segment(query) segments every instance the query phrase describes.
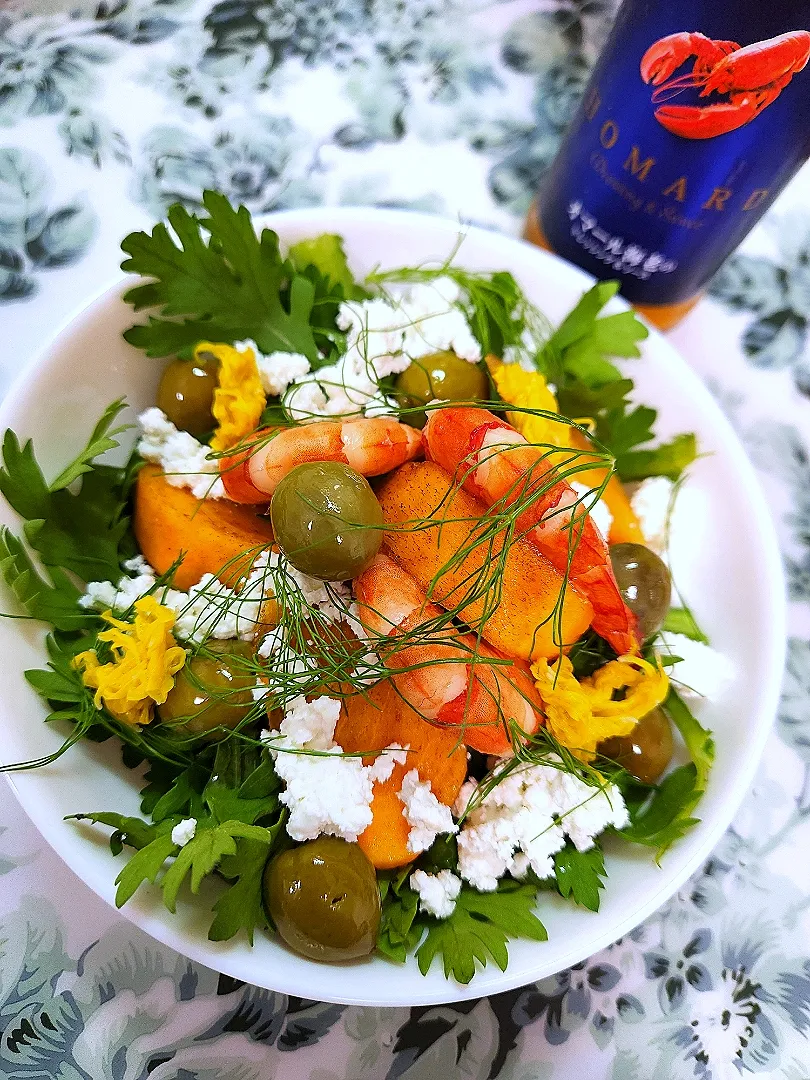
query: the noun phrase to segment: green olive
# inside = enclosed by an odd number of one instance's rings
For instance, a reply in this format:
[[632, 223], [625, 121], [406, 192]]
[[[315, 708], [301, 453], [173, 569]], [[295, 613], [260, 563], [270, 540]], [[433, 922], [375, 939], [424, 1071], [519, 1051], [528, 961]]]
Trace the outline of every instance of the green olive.
[[198, 361], [171, 360], [164, 370], [158, 387], [156, 404], [176, 427], [197, 436], [211, 431], [214, 426], [212, 411], [214, 392], [217, 386], [219, 364], [214, 356]]
[[342, 581], [355, 577], [373, 560], [380, 548], [383, 537], [381, 508], [367, 480], [346, 465], [335, 462], [310, 462], [295, 467], [279, 484], [273, 496], [270, 509], [273, 531], [278, 544], [291, 563], [301, 572], [323, 580]]
[[655, 553], [643, 545], [635, 543], [621, 543], [610, 548], [611, 561], [618, 585], [627, 606], [637, 616], [641, 638], [646, 639], [660, 627], [669, 609], [671, 597], [671, 579], [669, 569]]
[[374, 868], [359, 846], [332, 836], [322, 836], [282, 853], [268, 863], [263, 874], [263, 895], [266, 908], [283, 940], [294, 950], [309, 958], [329, 962], [353, 959], [367, 955], [375, 948], [380, 918], [380, 897]]
[[185, 736], [201, 736], [207, 741], [215, 741], [223, 736], [223, 729], [232, 730], [243, 720], [253, 706], [253, 698], [250, 688], [256, 684], [256, 677], [239, 661], [253, 656], [254, 649], [248, 642], [232, 641], [223, 642], [213, 641], [206, 644], [206, 656], [201, 653], [190, 658], [175, 678], [175, 682], [164, 703], [157, 706], [157, 712], [163, 724], [173, 732]]
[[[395, 385], [404, 407], [417, 408], [434, 400], [463, 401], [487, 400], [490, 396], [488, 377], [482, 366], [462, 359], [452, 352], [446, 351], [419, 358], [397, 377]], [[423, 427], [426, 421], [426, 413], [421, 412], [402, 416], [406, 422], [416, 427]]]
[[599, 753], [620, 765], [643, 783], [652, 784], [661, 776], [671, 759], [673, 751], [673, 736], [670, 721], [662, 709], [658, 707], [643, 717], [629, 735], [610, 738], [599, 745]]

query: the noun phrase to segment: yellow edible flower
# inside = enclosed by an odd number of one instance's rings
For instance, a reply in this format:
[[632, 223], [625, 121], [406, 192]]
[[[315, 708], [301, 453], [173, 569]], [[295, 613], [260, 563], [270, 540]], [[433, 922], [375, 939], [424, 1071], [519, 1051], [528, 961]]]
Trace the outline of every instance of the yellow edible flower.
[[211, 441], [211, 448], [216, 451], [229, 450], [256, 429], [266, 402], [266, 398], [253, 349], [249, 347], [238, 349], [226, 344], [203, 342], [196, 346], [194, 353], [195, 360], [200, 361], [212, 356], [219, 361], [218, 385], [214, 393], [212, 411], [217, 424], [217, 429]]
[[[591, 760], [599, 743], [611, 737], [629, 734], [639, 720], [663, 701], [668, 693], [669, 679], [662, 668], [634, 655], [626, 655], [601, 667], [591, 676], [578, 681], [574, 676], [571, 662], [565, 655], [552, 664], [541, 658], [533, 664], [532, 669], [547, 717], [547, 725], [553, 736], [583, 760]], [[621, 700], [613, 700], [614, 692], [621, 690], [624, 695]]]
[[96, 690], [94, 701], [97, 709], [104, 705], [110, 713], [123, 723], [132, 726], [146, 725], [152, 720], [155, 704], [163, 704], [173, 685], [173, 677], [185, 662], [185, 650], [177, 645], [171, 631], [175, 621], [175, 613], [161, 605], [150, 594], [134, 602], [135, 618], [132, 624], [115, 618], [110, 611], [103, 612], [102, 618], [110, 625], [110, 629], [99, 633], [98, 640], [110, 644], [113, 660], [101, 665], [95, 650], [88, 650], [77, 655], [72, 663], [81, 673], [85, 685]]
[[[505, 364], [496, 358], [490, 356], [487, 361], [491, 376], [500, 395], [503, 400], [518, 407], [542, 410], [553, 413], [559, 412], [556, 398], [549, 388], [543, 375], [539, 372], [527, 371], [518, 363]], [[570, 448], [570, 424], [552, 419], [521, 412], [507, 412], [507, 419], [530, 443], [549, 444], [563, 448]]]

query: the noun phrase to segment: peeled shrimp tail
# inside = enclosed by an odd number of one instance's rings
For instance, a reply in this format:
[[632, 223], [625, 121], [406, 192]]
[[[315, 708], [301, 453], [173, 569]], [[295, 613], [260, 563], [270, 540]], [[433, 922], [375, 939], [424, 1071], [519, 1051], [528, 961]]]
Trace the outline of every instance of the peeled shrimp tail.
[[[353, 583], [361, 622], [370, 636], [391, 640], [390, 648], [381, 640], [379, 648], [384, 663], [392, 669], [392, 681], [404, 700], [428, 721], [459, 727], [459, 738], [467, 745], [490, 755], [511, 752], [510, 721], [515, 721], [526, 733], [538, 730], [541, 703], [526, 665], [514, 661], [499, 667], [485, 661], [503, 658], [493, 649], [471, 635], [459, 635], [442, 609], [430, 602], [417, 582], [388, 556], [380, 555]], [[424, 627], [423, 641], [413, 632]]]
[[252, 445], [220, 459], [220, 472], [227, 494], [233, 501], [258, 504], [268, 502], [279, 483], [296, 465], [317, 461], [334, 461], [346, 464], [365, 477], [381, 475], [422, 454], [423, 446], [421, 432], [392, 418], [376, 417], [337, 421], [314, 422], [283, 429], [265, 429], [256, 433]]
[[620, 655], [638, 650], [637, 622], [625, 604], [614, 577], [607, 544], [571, 485], [556, 471], [572, 451], [554, 450], [554, 462], [539, 448], [531, 446], [517, 430], [484, 409], [452, 406], [432, 412], [423, 432], [427, 457], [446, 469], [472, 494], [501, 513], [517, 502], [528, 505], [516, 516], [515, 535], [524, 535], [560, 572], [568, 574], [569, 583], [586, 597], [594, 607], [593, 627]]

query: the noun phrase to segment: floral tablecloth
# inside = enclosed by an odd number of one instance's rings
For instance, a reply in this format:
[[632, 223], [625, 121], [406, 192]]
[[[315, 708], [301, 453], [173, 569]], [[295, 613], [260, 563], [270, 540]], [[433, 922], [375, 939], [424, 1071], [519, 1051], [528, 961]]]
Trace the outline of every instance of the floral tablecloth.
[[[778, 524], [791, 595], [789, 657], [780, 715], [754, 786], [732, 827], [705, 866], [658, 914], [623, 940], [573, 969], [504, 995], [460, 1005], [409, 1009], [361, 1009], [290, 998], [234, 982], [162, 948], [108, 908], [65, 868], [27, 821], [6, 784], [0, 784], [0, 1077], [76, 1080], [262, 1080], [465, 1077], [510, 1080], [698, 1078], [725, 1080], [748, 1072], [804, 1080], [810, 1075], [810, 565], [810, 172], [804, 170], [713, 284], [711, 295], [672, 335], [730, 415], [756, 464]], [[121, 236], [150, 223], [178, 198], [194, 208], [204, 187], [217, 188], [257, 212], [297, 206], [368, 203], [428, 210], [518, 233], [535, 183], [551, 158], [612, 16], [611, 0], [75, 0], [0, 0], [0, 391], [67, 317], [116, 277]]]

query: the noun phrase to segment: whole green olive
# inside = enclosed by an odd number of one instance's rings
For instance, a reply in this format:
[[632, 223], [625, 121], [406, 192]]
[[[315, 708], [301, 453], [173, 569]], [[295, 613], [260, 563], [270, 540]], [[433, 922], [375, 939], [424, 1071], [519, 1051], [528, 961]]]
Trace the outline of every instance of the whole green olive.
[[273, 531], [278, 544], [291, 563], [301, 572], [323, 580], [342, 581], [355, 577], [370, 563], [379, 551], [383, 537], [381, 508], [367, 480], [345, 464], [334, 462], [309, 462], [295, 467], [279, 484], [273, 496], [270, 509]]
[[[429, 355], [415, 360], [396, 379], [395, 386], [404, 408], [417, 408], [434, 400], [459, 401], [470, 401], [485, 400], [490, 397], [488, 377], [482, 366], [462, 359], [450, 350]], [[426, 421], [426, 413], [422, 412], [403, 414], [403, 420], [413, 426], [422, 428]]]
[[170, 361], [164, 370], [158, 387], [156, 404], [176, 427], [197, 436], [210, 432], [214, 426], [212, 411], [214, 392], [218, 383], [219, 363], [214, 356], [198, 361], [189, 361], [177, 359]]
[[157, 706], [159, 718], [166, 728], [179, 735], [203, 737], [209, 742], [222, 738], [226, 730], [232, 730], [243, 720], [253, 706], [253, 698], [250, 688], [256, 684], [256, 677], [240, 660], [251, 658], [255, 650], [248, 642], [234, 641], [211, 641], [206, 646], [206, 656], [201, 653], [190, 658], [176, 676], [174, 685], [163, 703]]
[[294, 950], [309, 958], [329, 962], [353, 959], [367, 955], [374, 949], [380, 920], [380, 897], [374, 868], [359, 846], [332, 836], [322, 836], [279, 854], [268, 862], [263, 875], [263, 895], [265, 906], [283, 940]]
[[668, 568], [656, 554], [644, 545], [635, 543], [621, 543], [610, 548], [610, 558], [618, 585], [625, 602], [638, 621], [641, 639], [646, 639], [660, 627], [669, 609], [671, 597], [671, 577]]
[[639, 720], [635, 728], [628, 735], [611, 737], [598, 746], [599, 753], [618, 764], [643, 783], [652, 784], [661, 776], [671, 759], [673, 751], [673, 736], [670, 720], [659, 706]]

